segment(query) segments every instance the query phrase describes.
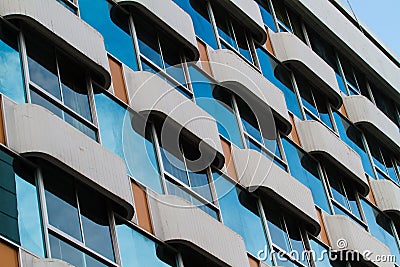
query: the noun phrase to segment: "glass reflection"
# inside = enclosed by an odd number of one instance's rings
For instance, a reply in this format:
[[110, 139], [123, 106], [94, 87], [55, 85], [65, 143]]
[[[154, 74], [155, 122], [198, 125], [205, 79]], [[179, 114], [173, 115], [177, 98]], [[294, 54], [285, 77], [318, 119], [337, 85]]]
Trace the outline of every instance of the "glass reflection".
[[117, 220], [117, 224], [116, 228], [118, 241], [121, 257], [123, 267], [140, 267], [144, 266], [159, 267], [166, 267], [168, 266], [177, 267], [175, 253], [162, 245], [152, 240], [129, 226]]

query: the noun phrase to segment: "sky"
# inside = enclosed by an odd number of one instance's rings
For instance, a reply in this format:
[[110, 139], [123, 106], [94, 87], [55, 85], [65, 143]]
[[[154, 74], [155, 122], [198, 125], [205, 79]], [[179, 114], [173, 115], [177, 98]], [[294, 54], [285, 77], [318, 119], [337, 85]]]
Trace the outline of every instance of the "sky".
[[356, 15], [369, 29], [393, 51], [400, 59], [400, 32], [399, 28], [400, 22], [400, 0], [340, 0], [348, 6], [349, 1]]

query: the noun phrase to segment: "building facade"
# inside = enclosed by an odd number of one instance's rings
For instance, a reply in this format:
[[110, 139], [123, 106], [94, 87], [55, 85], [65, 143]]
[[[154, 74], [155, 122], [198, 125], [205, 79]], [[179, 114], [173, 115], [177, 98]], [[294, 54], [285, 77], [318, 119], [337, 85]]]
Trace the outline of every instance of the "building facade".
[[321, 267], [400, 266], [400, 61], [337, 0], [1, 0], [0, 6], [0, 266], [9, 267], [136, 267], [299, 266]]

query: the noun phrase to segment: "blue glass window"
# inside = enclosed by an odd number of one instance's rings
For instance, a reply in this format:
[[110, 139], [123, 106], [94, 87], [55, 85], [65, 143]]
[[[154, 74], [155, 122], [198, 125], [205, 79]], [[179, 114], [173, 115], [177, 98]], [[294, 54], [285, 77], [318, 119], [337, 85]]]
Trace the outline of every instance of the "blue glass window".
[[224, 101], [220, 100], [219, 95], [216, 95], [218, 89], [216, 89], [216, 85], [211, 82], [207, 77], [194, 67], [190, 67], [189, 69], [193, 91], [195, 96], [196, 104], [202, 108], [215, 118], [217, 122], [219, 133], [227, 139], [239, 147], [243, 149], [243, 146], [238, 124], [234, 113], [231, 105], [227, 105]]
[[[161, 193], [163, 192], [161, 180], [154, 146], [151, 134], [150, 129], [145, 130], [144, 134], [140, 128], [143, 124], [143, 118], [137, 114], [129, 114], [126, 109], [111, 98], [105, 94], [95, 94], [95, 100], [97, 113], [102, 144], [104, 146], [119, 156], [125, 161], [129, 174], [137, 180], [150, 188], [156, 192]], [[136, 126], [136, 129], [132, 125], [132, 120]]]
[[[224, 224], [242, 236], [244, 240], [247, 250], [255, 256], [257, 256], [258, 251], [263, 250], [266, 246], [268, 249], [268, 245], [258, 207], [258, 200], [247, 192], [235, 186], [235, 184], [229, 181], [217, 172], [214, 172], [213, 175], [216, 189], [219, 200], [219, 203]], [[269, 256], [266, 261], [266, 263], [271, 264], [271, 260]], [[266, 252], [268, 256], [271, 254]]]
[[348, 121], [341, 115], [337, 112], [334, 112], [333, 114], [340, 138], [355, 151], [359, 154], [362, 160], [363, 166], [366, 173], [372, 177], [374, 177], [374, 174], [370, 160], [362, 140], [362, 132]]
[[108, 266], [100, 262], [89, 255], [81, 251], [69, 244], [51, 234], [50, 233], [49, 238], [51, 257], [62, 260], [71, 264], [76, 267], [106, 267]]
[[0, 22], [0, 92], [14, 101], [20, 104], [26, 102], [24, 87], [23, 77], [22, 72], [22, 68], [18, 46], [17, 32], [14, 31], [8, 27], [2, 22]]
[[[106, 0], [79, 0], [80, 16], [84, 20], [102, 34], [104, 38], [105, 44], [107, 51], [133, 70], [138, 70], [132, 38], [130, 34], [129, 21], [129, 15], [125, 13], [114, 4]], [[110, 14], [114, 14], [113, 18]], [[114, 8], [113, 12], [110, 11]]]
[[165, 246], [151, 239], [140, 233], [140, 232], [118, 220], [116, 223], [117, 224], [116, 228], [119, 248], [123, 267], [140, 267], [145, 266], [158, 267], [177, 266], [176, 254]]
[[177, 4], [190, 15], [194, 25], [196, 35], [214, 49], [217, 49], [217, 45], [212, 25], [209, 16], [206, 4], [207, 5], [206, 1], [200, 0], [172, 0]]
[[300, 74], [296, 73], [295, 78], [296, 76], [296, 82], [299, 92], [305, 111], [307, 120], [317, 118], [323, 122], [328, 127], [333, 130], [333, 125], [329, 113], [328, 103], [325, 97], [320, 93], [317, 90], [307, 79]]
[[257, 3], [258, 1], [259, 6], [262, 16], [264, 23], [266, 26], [275, 32], [277, 32], [277, 31], [274, 19], [272, 15], [272, 13], [268, 3], [268, 0], [256, 0]]
[[239, 22], [230, 17], [223, 7], [222, 7], [216, 2], [212, 2], [213, 12], [216, 23], [218, 29], [218, 33], [222, 47], [231, 50], [236, 51], [240, 54], [251, 63], [253, 63], [248, 37], [243, 25]]
[[257, 54], [263, 76], [273, 83], [276, 86], [284, 93], [287, 107], [291, 112], [299, 118], [302, 118], [302, 114], [300, 108], [296, 95], [294, 91], [293, 86], [291, 79], [291, 74], [289, 70], [288, 70], [277, 61], [270, 56], [263, 48], [257, 47]]
[[[44, 179], [45, 193], [48, 221], [50, 225], [81, 242], [87, 247], [102, 255], [112, 261], [114, 261], [114, 255], [107, 211], [107, 206], [106, 202], [98, 193], [91, 189], [75, 183], [72, 176], [52, 168], [42, 168], [42, 172]], [[56, 246], [51, 248], [52, 253], [59, 250], [60, 242], [50, 244]]]
[[328, 213], [330, 213], [330, 211], [326, 195], [318, 168], [318, 162], [302, 151], [298, 147], [286, 138], [282, 140], [283, 146], [287, 160], [291, 174], [294, 177], [310, 189], [314, 198], [315, 204]]
[[379, 240], [389, 247], [392, 255], [395, 255], [397, 264], [400, 264], [400, 257], [399, 248], [395, 237], [394, 230], [392, 226], [392, 221], [381, 212], [379, 211], [365, 200], [361, 198], [361, 203], [369, 230], [369, 232]]
[[12, 241], [20, 245], [24, 248], [40, 256], [44, 256], [44, 251], [42, 230], [38, 200], [35, 180], [34, 171], [4, 152], [0, 151], [0, 234]]

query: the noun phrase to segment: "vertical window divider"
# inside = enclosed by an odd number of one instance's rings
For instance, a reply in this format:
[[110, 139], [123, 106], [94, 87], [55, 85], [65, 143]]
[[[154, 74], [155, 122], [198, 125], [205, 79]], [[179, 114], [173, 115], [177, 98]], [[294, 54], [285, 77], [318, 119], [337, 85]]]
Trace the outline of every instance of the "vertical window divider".
[[293, 71], [290, 70], [290, 74], [291, 82], [293, 86], [294, 91], [296, 95], [297, 100], [299, 104], [300, 110], [303, 117], [302, 120], [304, 120], [306, 119], [306, 115], [304, 109], [303, 102], [302, 104], [300, 93], [297, 84], [295, 76], [293, 72]]
[[160, 148], [160, 146], [157, 135], [155, 127], [152, 123], [151, 125], [151, 129], [152, 139], [153, 139], [155, 152], [156, 152], [157, 160], [160, 170], [160, 178], [161, 180], [164, 193], [164, 194], [168, 194], [167, 185], [166, 186], [165, 176], [164, 172], [165, 174], [164, 166], [162, 160]]
[[222, 47], [219, 34], [218, 33], [218, 28], [216, 24], [215, 17], [212, 8], [210, 0], [206, 0], [206, 4], [208, 15], [209, 15], [211, 24], [213, 29], [217, 44], [218, 49], [222, 49]]
[[112, 211], [111, 207], [110, 209], [110, 204], [111, 203], [107, 202], [107, 214], [110, 227], [110, 232], [111, 236], [112, 244], [114, 255], [116, 262], [119, 266], [122, 266], [122, 261], [119, 246], [116, 229], [116, 224], [114, 214]]
[[138, 40], [136, 28], [134, 21], [131, 14], [129, 14], [129, 26], [131, 33], [132, 40], [135, 53], [136, 60], [138, 68], [139, 71], [143, 71], [143, 68], [141, 62], [139, 45]]
[[271, 257], [271, 262], [273, 263], [274, 267], [277, 263], [273, 253], [272, 252], [274, 251], [272, 239], [268, 226], [268, 222], [265, 211], [264, 211], [262, 202], [260, 198], [261, 197], [257, 197], [258, 211], [259, 211], [264, 230], [268, 244], [264, 244], [267, 246], [268, 246], [270, 253], [269, 257]]
[[218, 196], [214, 182], [213, 178], [212, 173], [211, 167], [208, 167], [206, 172], [207, 172], [208, 181], [210, 186], [212, 198], [213, 199], [213, 203], [218, 209], [218, 215], [220, 222], [224, 223], [223, 222], [223, 217], [222, 219], [220, 208]]
[[362, 142], [365, 148], [365, 150], [367, 154], [371, 164], [373, 173], [374, 173], [375, 177], [372, 178], [378, 179], [378, 175], [372, 155], [372, 154], [369, 148], [368, 142], [364, 133], [363, 131], [361, 136]]
[[20, 56], [22, 65], [22, 69], [24, 81], [25, 89], [26, 101], [27, 103], [31, 103], [30, 89], [29, 86], [30, 88], [29, 80], [30, 82], [29, 71], [28, 66], [27, 53], [24, 35], [23, 35], [22, 31], [19, 31], [18, 39], [19, 43], [20, 51]]
[[351, 95], [349, 94], [349, 90], [346, 80], [346, 76], [345, 78], [344, 72], [340, 58], [336, 50], [335, 51], [335, 56], [337, 63], [338, 69], [346, 89], [347, 93], [347, 95]]
[[79, 217], [80, 231], [81, 231], [82, 243], [85, 244], [85, 235], [83, 229], [82, 215], [80, 207], [80, 204], [78, 196], [78, 192], [76, 187], [76, 183], [75, 180], [73, 184], [74, 186], [75, 196], [75, 200], [77, 204], [77, 209]]
[[178, 267], [184, 267], [183, 258], [181, 253], [179, 252], [177, 252], [176, 263]]
[[232, 93], [231, 96], [232, 104], [234, 112], [237, 122], [237, 123], [239, 127], [241, 139], [242, 139], [243, 147], [248, 148], [246, 140], [244, 134], [244, 128], [241, 119], [238, 107], [235, 96]]
[[271, 0], [266, 0], [269, 7], [271, 11], [275, 26], [278, 32], [280, 31], [279, 27], [278, 18], [277, 18], [275, 10], [273, 4]]
[[330, 188], [331, 188], [328, 179], [328, 177], [325, 170], [319, 161], [317, 161], [318, 163], [318, 167], [317, 167], [319, 175], [320, 175], [323, 187], [325, 191], [325, 194], [328, 193], [327, 200], [331, 214], [335, 213], [334, 212], [334, 210], [332, 202], [333, 195]]
[[45, 193], [43, 177], [41, 170], [38, 168], [35, 173], [36, 177], [38, 191], [40, 207], [41, 218], [42, 224], [42, 228], [44, 239], [44, 245], [47, 257], [51, 257], [50, 243], [49, 238], [48, 227], [49, 223], [48, 218], [47, 209], [45, 197]]
[[101, 137], [99, 124], [96, 107], [95, 102], [93, 85], [93, 81], [86, 76], [86, 86], [88, 89], [89, 109], [90, 107], [91, 116], [93, 124], [95, 125], [97, 129], [96, 133], [97, 137], [97, 141], [101, 144], [102, 142]]

